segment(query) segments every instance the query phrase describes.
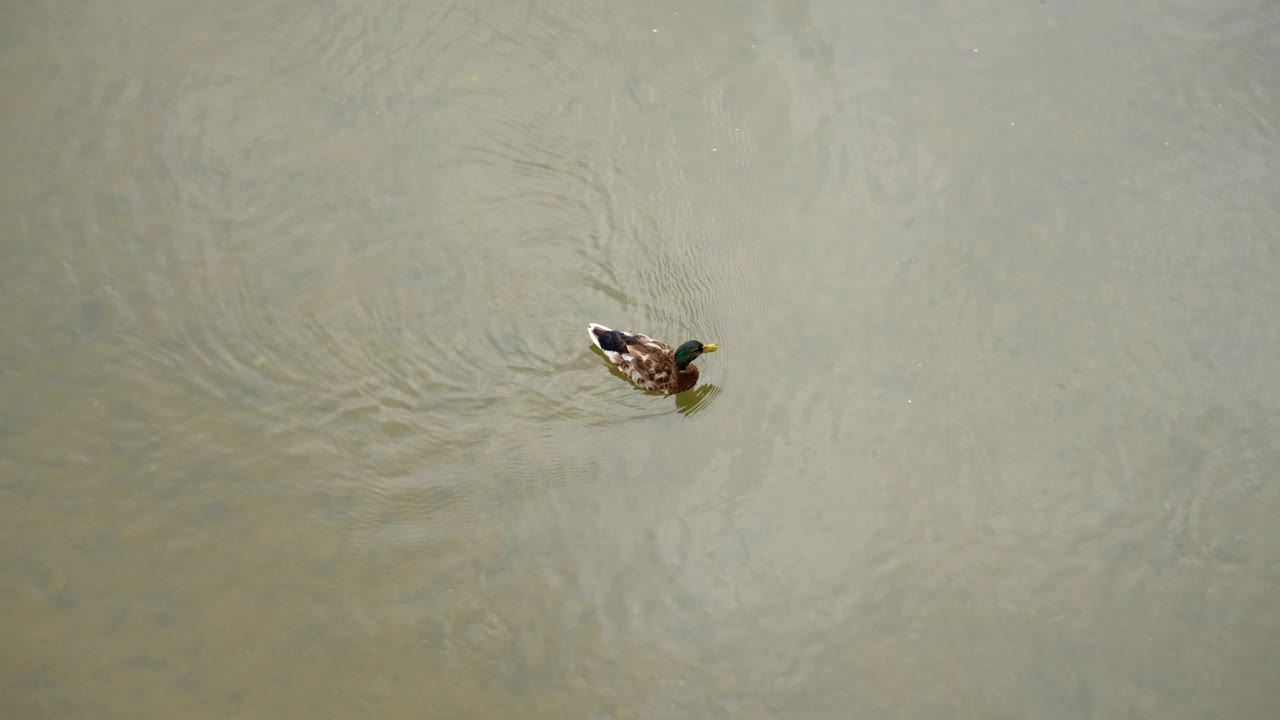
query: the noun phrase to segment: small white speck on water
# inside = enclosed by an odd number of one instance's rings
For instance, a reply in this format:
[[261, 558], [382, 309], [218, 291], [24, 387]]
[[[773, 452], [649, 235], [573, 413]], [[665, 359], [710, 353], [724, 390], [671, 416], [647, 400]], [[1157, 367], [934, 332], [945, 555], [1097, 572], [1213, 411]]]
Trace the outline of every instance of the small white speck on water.
[[1014, 122], [1010, 122], [1010, 126], [1014, 126], [1017, 124]]
[[910, 399], [908, 399], [907, 402], [908, 404], [912, 404], [912, 400]]
[[713, 147], [712, 149], [711, 147], [712, 152], [717, 152], [718, 149]]
[[651, 30], [653, 31], [651, 32], [657, 33], [658, 31], [659, 30], [655, 28]]
[[975, 53], [978, 53], [979, 51], [979, 49], [975, 48], [974, 47], [972, 51]]

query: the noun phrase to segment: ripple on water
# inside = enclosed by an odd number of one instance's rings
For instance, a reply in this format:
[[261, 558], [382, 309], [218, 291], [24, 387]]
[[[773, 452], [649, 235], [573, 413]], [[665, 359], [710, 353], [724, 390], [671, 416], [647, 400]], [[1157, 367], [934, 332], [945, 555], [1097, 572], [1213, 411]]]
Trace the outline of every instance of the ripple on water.
[[[298, 88], [271, 87], [259, 111], [247, 111], [228, 86], [193, 84], [165, 115], [161, 155], [179, 196], [172, 210], [178, 232], [156, 240], [154, 274], [159, 340], [143, 358], [154, 370], [175, 374], [266, 434], [274, 448], [304, 468], [274, 481], [295, 489], [335, 494], [354, 549], [385, 557], [385, 573], [414, 573], [429, 558], [461, 573], [477, 557], [497, 557], [508, 533], [476, 533], [476, 524], [497, 522], [502, 504], [523, 501], [525, 489], [602, 481], [597, 459], [618, 432], [657, 432], [663, 418], [699, 420], [727, 395], [735, 369], [770, 360], [768, 354], [737, 352], [734, 318], [770, 312], [758, 285], [771, 261], [760, 230], [777, 226], [767, 205], [745, 208], [691, 182], [689, 137], [649, 130], [631, 112], [667, 113], [663, 92], [644, 77], [618, 87], [613, 108], [575, 101], [578, 91], [542, 102], [530, 88], [549, 77], [568, 84], [593, 82], [587, 66], [554, 52], [503, 77], [469, 72], [469, 57], [444, 39], [480, 33], [498, 50], [541, 38], [547, 47], [582, 18], [535, 9], [525, 30], [486, 30], [475, 14], [447, 8], [435, 17], [440, 35], [435, 55], [454, 75], [441, 85], [447, 104], [392, 99], [397, 81], [380, 70], [409, 49], [360, 46], [371, 23], [393, 21], [374, 10], [349, 12], [350, 33], [325, 28], [317, 62], [334, 70], [333, 101], [369, 110], [345, 114]], [[726, 351], [699, 361], [704, 383], [677, 398], [642, 393], [615, 374], [585, 339], [589, 320], [647, 333], [673, 344], [691, 338], [720, 343]], [[732, 99], [713, 90], [705, 97], [710, 129], [726, 140], [720, 172], [742, 174], [759, 162], [749, 125], [734, 122]], [[431, 131], [430, 152], [416, 169], [372, 128], [413, 128]], [[360, 188], [336, 169], [345, 167], [357, 177], [388, 177], [386, 188]], [[288, 125], [273, 120], [271, 109], [295, 105], [310, 109]]]

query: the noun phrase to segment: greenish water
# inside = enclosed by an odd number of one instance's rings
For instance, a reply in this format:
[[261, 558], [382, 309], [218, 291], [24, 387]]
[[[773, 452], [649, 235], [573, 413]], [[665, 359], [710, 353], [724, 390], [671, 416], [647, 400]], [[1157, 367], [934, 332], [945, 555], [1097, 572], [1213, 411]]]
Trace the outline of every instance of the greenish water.
[[[617, 2], [129, 2], [14, 5], [0, 26], [0, 212], [0, 716], [19, 718], [264, 717], [595, 718], [1271, 718], [1280, 704], [1280, 483], [1280, 12], [1274, 2]], [[674, 398], [647, 397], [613, 375], [585, 341], [589, 320], [678, 341], [718, 342], [697, 390]]]

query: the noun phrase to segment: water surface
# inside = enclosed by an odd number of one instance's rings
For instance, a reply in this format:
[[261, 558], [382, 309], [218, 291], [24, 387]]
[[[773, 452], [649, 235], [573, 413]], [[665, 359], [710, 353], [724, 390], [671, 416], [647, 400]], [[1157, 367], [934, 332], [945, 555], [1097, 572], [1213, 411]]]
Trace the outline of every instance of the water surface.
[[[15, 5], [0, 31], [0, 139], [7, 165], [0, 186], [0, 588], [0, 714], [17, 717], [845, 718], [849, 717], [1270, 718], [1280, 704], [1280, 484], [1280, 241], [1280, 11], [1270, 2], [657, 2], [130, 2]], [[610, 373], [585, 340], [589, 320], [678, 341], [719, 342], [722, 351], [699, 360], [704, 385], [676, 399], [642, 395]]]

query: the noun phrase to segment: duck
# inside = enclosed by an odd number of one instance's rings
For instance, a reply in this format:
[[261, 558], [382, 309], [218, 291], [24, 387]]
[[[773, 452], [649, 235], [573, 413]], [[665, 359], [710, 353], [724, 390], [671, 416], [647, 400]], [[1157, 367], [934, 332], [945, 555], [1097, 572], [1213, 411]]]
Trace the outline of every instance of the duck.
[[699, 369], [691, 362], [703, 354], [718, 350], [717, 344], [690, 340], [675, 348], [643, 334], [614, 330], [597, 323], [588, 323], [589, 336], [593, 344], [626, 376], [639, 388], [669, 395], [680, 393], [693, 388], [699, 380]]

